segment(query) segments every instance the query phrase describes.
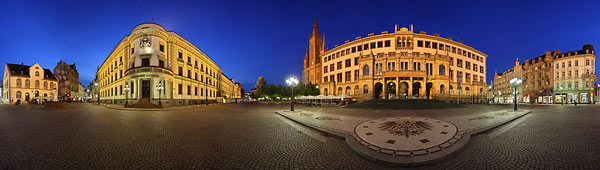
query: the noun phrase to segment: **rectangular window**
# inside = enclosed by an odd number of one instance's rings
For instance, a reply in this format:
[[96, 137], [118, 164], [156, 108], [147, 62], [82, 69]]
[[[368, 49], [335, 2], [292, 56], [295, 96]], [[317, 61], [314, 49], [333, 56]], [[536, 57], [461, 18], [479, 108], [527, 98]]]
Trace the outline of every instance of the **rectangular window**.
[[345, 82], [347, 82], [351, 81], [351, 73], [352, 72], [348, 71], [346, 72], [345, 73]]
[[390, 47], [391, 45], [391, 41], [390, 40], [386, 40], [384, 44], [385, 44], [385, 47]]
[[378, 43], [377, 41], [377, 48], [382, 48], [383, 46], [383, 41], [379, 41]]
[[456, 47], [452, 47], [452, 53], [456, 53]]
[[330, 67], [330, 71], [334, 71], [335, 69], [334, 64], [331, 64]]
[[439, 50], [444, 50], [444, 44], [439, 44]]
[[466, 61], [465, 68], [468, 70], [470, 70], [471, 66], [469, 61]]
[[352, 47], [352, 53], [355, 53], [356, 51], [356, 47]]
[[164, 53], [164, 46], [165, 45], [161, 44], [160, 43], [159, 50]]
[[371, 43], [370, 44], [370, 48], [373, 49], [377, 47], [375, 45], [377, 44], [374, 42], [373, 42]]
[[328, 66], [324, 66], [323, 71], [325, 73], [329, 72], [328, 71]]
[[423, 41], [419, 40], [417, 43], [418, 48], [419, 47], [423, 47]]
[[179, 76], [183, 76], [183, 70], [182, 69], [184, 68], [180, 67], [178, 69], [178, 74]]
[[358, 46], [357, 47], [357, 51], [362, 51], [362, 46], [360, 45]]
[[160, 60], [159, 61], [159, 67], [164, 68], [164, 61]]
[[178, 57], [181, 59], [183, 59], [183, 54], [180, 50], [180, 52], [178, 52]]
[[359, 59], [360, 58], [356, 57], [354, 59], [354, 64], [355, 66], [359, 64], [359, 61], [358, 63]]
[[369, 48], [369, 44], [364, 44], [363, 46], [364, 50], [368, 50]]
[[191, 70], [188, 70], [187, 75], [187, 77], [191, 79]]
[[182, 92], [182, 84], [178, 84], [178, 94], [180, 94], [181, 96]]
[[195, 91], [195, 95], [198, 96], [198, 87], [194, 87]]
[[341, 56], [345, 56], [345, 51], [342, 50], [341, 52]]
[[355, 81], [359, 79], [359, 70], [355, 70], [354, 73], [354, 79]]
[[437, 44], [438, 45], [436, 42], [432, 42], [432, 47], [433, 49], [437, 49], [438, 48]]
[[346, 55], [349, 55], [350, 53], [350, 48], [347, 48], [346, 51]]
[[149, 66], [150, 64], [150, 59], [148, 58], [144, 58], [146, 59], [142, 59], [142, 66]]
[[329, 80], [331, 81], [335, 81], [335, 75], [330, 75]]
[[345, 59], [345, 66], [346, 68], [351, 66], [351, 59], [347, 59], [346, 61]]
[[430, 46], [431, 42], [427, 41], [425, 41], [425, 48], [430, 48]]
[[189, 86], [187, 86], [187, 95], [191, 95], [191, 87]]
[[342, 82], [342, 73], [338, 73], [337, 76], [337, 82]]
[[340, 61], [338, 62], [337, 63], [337, 69], [339, 69], [337, 70], [342, 69], [342, 62]]
[[135, 51], [134, 48], [131, 48], [131, 54], [134, 54]]
[[323, 82], [327, 83], [328, 81], [328, 77], [326, 76], [323, 77]]

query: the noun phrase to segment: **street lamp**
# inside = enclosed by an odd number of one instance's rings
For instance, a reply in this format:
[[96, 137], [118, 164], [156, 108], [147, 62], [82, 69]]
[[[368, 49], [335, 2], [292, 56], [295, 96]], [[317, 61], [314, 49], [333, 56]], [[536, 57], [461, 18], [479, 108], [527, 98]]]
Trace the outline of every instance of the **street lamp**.
[[490, 99], [490, 97], [491, 94], [490, 94], [492, 91], [492, 86], [490, 85], [488, 85], [488, 93], [486, 97], [487, 97], [488, 105], [490, 104], [491, 100], [494, 100], [492, 99], [494, 98]]
[[125, 107], [127, 107], [128, 103], [128, 93], [130, 90], [130, 88], [128, 84], [125, 84], [124, 90], [126, 94], [125, 93], [126, 99]]
[[156, 88], [159, 93], [159, 106], [162, 106], [161, 101], [161, 95], [162, 91], [164, 88], [162, 84], [162, 81], [159, 81], [158, 86], [157, 84]]
[[[561, 105], [564, 105], [564, 101], [565, 99], [564, 95], [561, 94], [561, 97], [562, 98], [561, 101]], [[562, 94], [563, 90], [562, 92], [563, 88], [561, 84], [560, 89], [560, 90]]]
[[510, 80], [510, 84], [513, 85], [514, 89], [514, 111], [515, 111], [519, 110], [517, 108], [517, 87], [521, 84], [522, 80], [515, 77], [516, 78], [514, 78]]
[[298, 80], [294, 77], [291, 77], [287, 79], [286, 82], [291, 88], [291, 98], [292, 96], [291, 103], [291, 107], [290, 111], [294, 111], [294, 104], [293, 106], [294, 96], [293, 91], [294, 87], [298, 84]]
[[100, 93], [99, 84], [97, 83], [98, 82], [94, 83], [94, 86], [96, 90], [97, 94], [97, 103], [100, 104], [100, 96], [99, 91]]

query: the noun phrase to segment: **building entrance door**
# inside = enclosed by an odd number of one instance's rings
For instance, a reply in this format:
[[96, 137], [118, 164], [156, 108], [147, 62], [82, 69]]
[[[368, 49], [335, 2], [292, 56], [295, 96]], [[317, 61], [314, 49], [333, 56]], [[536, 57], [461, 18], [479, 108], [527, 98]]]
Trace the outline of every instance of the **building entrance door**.
[[150, 81], [148, 80], [143, 80], [142, 83], [142, 98], [146, 98], [150, 97]]

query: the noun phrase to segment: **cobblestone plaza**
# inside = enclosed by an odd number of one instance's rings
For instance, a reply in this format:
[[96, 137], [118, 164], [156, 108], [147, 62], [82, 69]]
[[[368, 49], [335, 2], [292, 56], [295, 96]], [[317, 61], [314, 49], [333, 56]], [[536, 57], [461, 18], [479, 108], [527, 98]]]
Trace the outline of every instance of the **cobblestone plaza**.
[[[403, 167], [381, 163], [364, 157], [351, 149], [342, 139], [329, 136], [289, 121], [273, 112], [277, 110], [286, 109], [289, 105], [245, 104], [212, 105], [207, 107], [165, 111], [131, 111], [115, 110], [92, 104], [79, 104], [73, 103], [65, 110], [45, 110], [32, 106], [0, 105], [0, 169], [157, 169], [161, 168], [184, 169], [395, 169]], [[600, 109], [597, 105], [568, 105], [541, 106], [521, 106], [534, 112], [506, 124], [471, 137], [470, 142], [457, 152], [444, 160], [415, 168], [436, 169], [595, 169], [600, 168], [600, 154], [594, 151], [600, 150], [600, 138], [597, 134]], [[417, 112], [396, 110], [390, 111], [374, 110], [367, 115], [376, 117], [420, 114], [431, 116], [450, 113], [421, 110]], [[470, 105], [458, 109], [483, 111], [509, 109], [510, 105]], [[340, 108], [313, 108], [300, 107], [296, 109], [315, 112], [328, 111], [345, 111]]]

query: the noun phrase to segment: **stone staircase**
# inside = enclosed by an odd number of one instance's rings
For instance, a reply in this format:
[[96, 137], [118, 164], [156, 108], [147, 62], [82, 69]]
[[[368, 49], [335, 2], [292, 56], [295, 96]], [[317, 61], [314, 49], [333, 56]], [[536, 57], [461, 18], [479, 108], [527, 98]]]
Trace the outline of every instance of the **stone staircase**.
[[162, 107], [151, 102], [150, 103], [150, 98], [141, 98], [139, 101], [134, 104], [127, 106], [129, 108], [162, 108]]

